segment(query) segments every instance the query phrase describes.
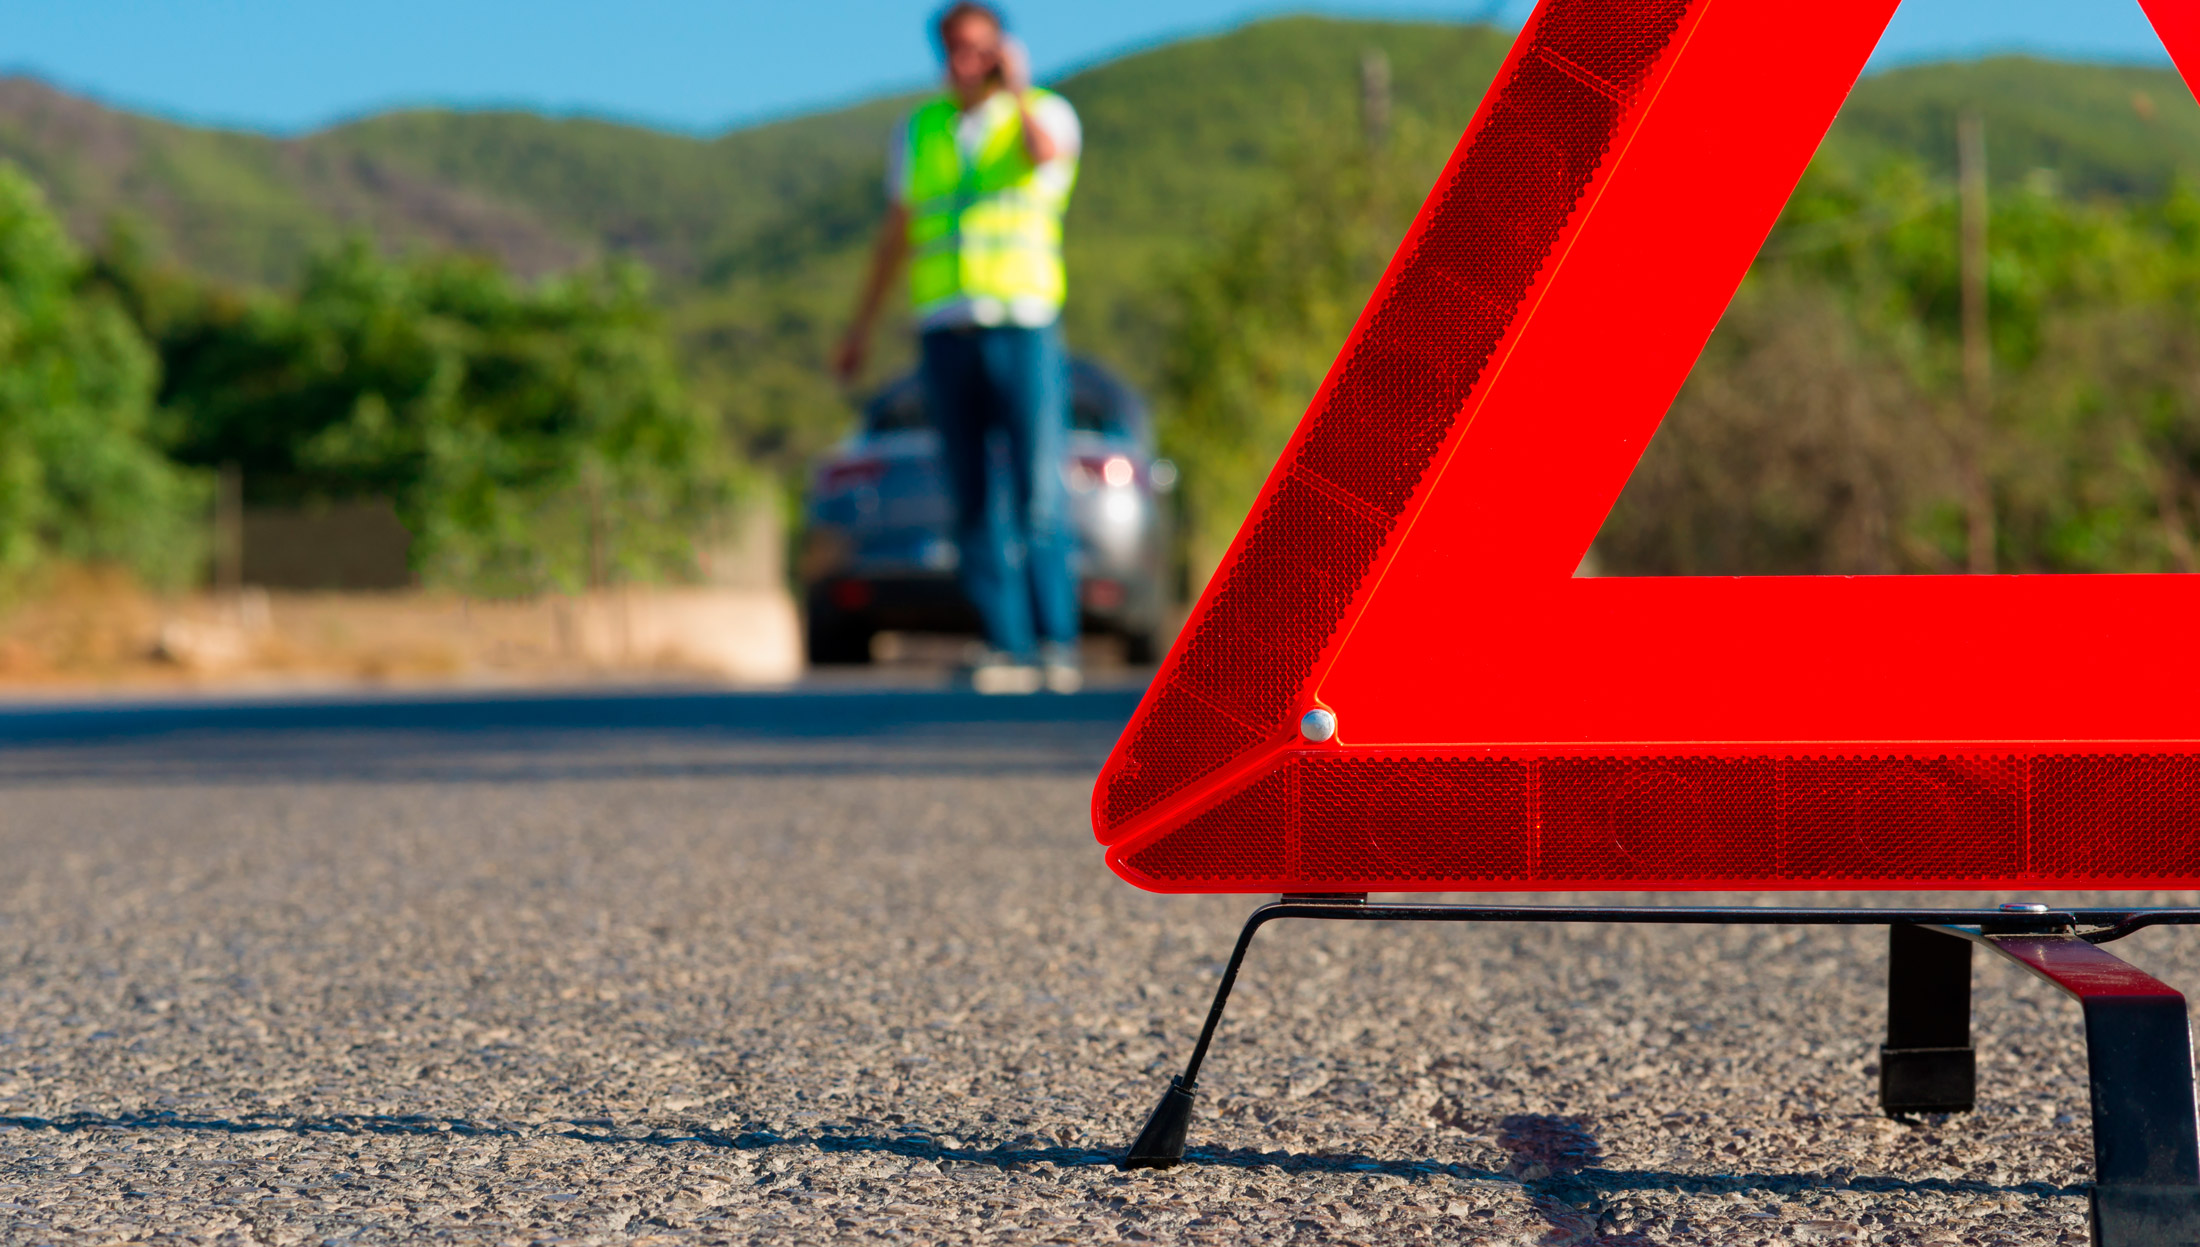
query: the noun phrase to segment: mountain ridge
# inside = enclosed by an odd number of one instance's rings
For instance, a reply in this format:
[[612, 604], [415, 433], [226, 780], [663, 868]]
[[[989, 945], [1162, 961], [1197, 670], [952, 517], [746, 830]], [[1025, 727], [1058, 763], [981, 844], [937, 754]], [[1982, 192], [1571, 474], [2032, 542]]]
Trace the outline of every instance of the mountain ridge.
[[[159, 119], [20, 75], [0, 78], [0, 153], [39, 180], [76, 236], [90, 242], [117, 216], [131, 216], [185, 267], [225, 280], [257, 284], [284, 281], [313, 250], [360, 231], [392, 250], [426, 248], [483, 251], [523, 274], [537, 275], [615, 255], [646, 261], [677, 288], [764, 261], [774, 233], [816, 203], [862, 206], [893, 122], [916, 97], [896, 94], [701, 136], [597, 116], [553, 116], [514, 109], [405, 108], [367, 115], [288, 137]], [[1056, 83], [1086, 113], [1092, 163], [1132, 163], [1152, 186], [1133, 196], [1089, 173], [1076, 211], [1107, 233], [1156, 223], [1147, 200], [1241, 199], [1273, 147], [1260, 130], [1348, 110], [1359, 53], [1375, 47], [1391, 58], [1399, 112], [1445, 129], [1463, 126], [1511, 35], [1486, 25], [1273, 18], [1089, 63]], [[2001, 57], [1901, 66], [1866, 76], [1828, 141], [1827, 155], [1907, 149], [1937, 168], [1952, 159], [1952, 141], [1936, 142], [1966, 97], [1988, 116], [1997, 167], [2054, 167], [2073, 190], [2129, 193], [2160, 185], [2168, 165], [2200, 169], [2200, 115], [2168, 66]], [[2051, 89], [2026, 88], [2045, 73]]]
[[[0, 154], [39, 181], [76, 238], [92, 244], [123, 219], [153, 253], [200, 277], [246, 287], [281, 287], [313, 256], [363, 232], [388, 252], [477, 251], [530, 278], [611, 259], [639, 260], [652, 268], [689, 377], [760, 459], [795, 465], [846, 422], [846, 399], [823, 374], [824, 355], [846, 314], [883, 198], [879, 172], [893, 125], [917, 96], [890, 96], [701, 137], [596, 117], [554, 117], [514, 110], [396, 109], [287, 138], [187, 125], [115, 109], [27, 78], [0, 78]], [[1067, 235], [1070, 341], [1148, 382], [1172, 273], [1272, 195], [1289, 163], [1349, 149], [1357, 139], [1362, 56], [1379, 51], [1391, 67], [1393, 131], [1435, 162], [1467, 123], [1513, 36], [1489, 25], [1295, 17], [1265, 19], [1096, 62], [1054, 83], [1082, 113], [1087, 151]], [[1996, 182], [2057, 185], [2065, 195], [2147, 196], [2200, 171], [2200, 109], [2171, 68], [2142, 64], [2088, 64], [2008, 56], [1888, 69], [1861, 79], [1819, 153], [1819, 164], [1859, 171], [1899, 158], [1952, 177], [1956, 116], [1983, 115]], [[885, 334], [877, 364], [881, 373], [907, 362], [906, 335]]]

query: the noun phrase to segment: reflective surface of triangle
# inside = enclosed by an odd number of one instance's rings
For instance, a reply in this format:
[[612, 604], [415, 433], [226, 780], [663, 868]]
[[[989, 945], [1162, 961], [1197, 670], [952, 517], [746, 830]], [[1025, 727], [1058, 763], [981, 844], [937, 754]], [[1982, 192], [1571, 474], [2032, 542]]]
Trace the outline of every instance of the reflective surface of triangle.
[[[2200, 609], [2200, 575], [1577, 579], [1571, 575], [1868, 58], [1894, 0], [1545, 0], [1531, 19], [1098, 783], [1094, 827], [1119, 875], [1157, 891], [1323, 892], [1565, 888], [2191, 886], [2200, 878], [2200, 654], [2163, 642]], [[2148, 14], [2187, 81], [2200, 63], [2200, 4], [2148, 0]], [[1316, 744], [1298, 736], [1299, 716], [1318, 706], [1336, 714], [1336, 736]]]

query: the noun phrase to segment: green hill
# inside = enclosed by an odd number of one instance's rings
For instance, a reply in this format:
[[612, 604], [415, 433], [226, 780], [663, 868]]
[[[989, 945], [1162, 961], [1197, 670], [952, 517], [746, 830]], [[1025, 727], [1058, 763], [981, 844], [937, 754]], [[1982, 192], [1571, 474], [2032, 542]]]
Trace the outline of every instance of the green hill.
[[2168, 67], [2077, 64], [2010, 56], [1974, 61], [1909, 67], [1871, 76], [1858, 84], [1821, 153], [1821, 159], [1851, 163], [1896, 154], [1913, 156], [1944, 177], [1954, 176], [1956, 118], [1967, 110], [1986, 120], [1989, 170], [1998, 183], [2018, 182], [2046, 170], [2066, 195], [2159, 193], [2175, 174], [2200, 172], [2200, 108], [2180, 78]]
[[[39, 180], [77, 235], [94, 241], [113, 218], [128, 217], [155, 248], [198, 274], [244, 284], [283, 283], [310, 253], [362, 231], [390, 250], [457, 249], [489, 253], [522, 274], [548, 273], [604, 257], [636, 258], [655, 268], [692, 377], [761, 458], [793, 462], [836, 431], [846, 409], [817, 366], [849, 303], [868, 232], [880, 208], [880, 148], [908, 100], [895, 98], [701, 138], [600, 121], [500, 112], [410, 111], [377, 116], [290, 140], [202, 129], [126, 114], [21, 78], [0, 80], [0, 153]], [[1295, 16], [1139, 52], [1079, 72], [1056, 84], [1082, 111], [1088, 149], [1070, 230], [1071, 340], [1147, 378], [1158, 333], [1156, 292], [1182, 258], [1265, 197], [1296, 150], [1320, 150], [1355, 124], [1362, 55], [1380, 49], [1391, 63], [1399, 135], [1451, 136], [1463, 127], [1503, 55], [1510, 34], [1480, 25], [1362, 22]], [[2150, 193], [2200, 163], [2200, 109], [2170, 69], [2000, 58], [1879, 73], [1860, 84], [1826, 145], [1825, 160], [1858, 168], [1898, 154], [1940, 169], [1952, 162], [1954, 117], [1969, 109], [1986, 117], [1991, 167], [1998, 181], [2052, 177], [2067, 195]]]
[[[72, 226], [89, 235], [118, 213], [138, 218], [188, 266], [229, 279], [272, 282], [293, 273], [303, 250], [363, 228], [389, 245], [484, 249], [522, 270], [547, 270], [604, 252], [645, 259], [678, 287], [756, 265], [787, 264], [845, 241], [856, 208], [875, 209], [878, 150], [907, 99], [880, 100], [704, 139], [602, 121], [505, 112], [410, 111], [381, 115], [289, 140], [190, 127], [112, 110], [23, 78], [0, 79], [0, 153], [38, 178]], [[1452, 133], [1465, 124], [1509, 38], [1484, 26], [1276, 19], [1131, 55], [1077, 73], [1056, 85], [1077, 102], [1088, 126], [1087, 174], [1077, 208], [1080, 231], [1171, 246], [1184, 245], [1204, 218], [1259, 193], [1277, 156], [1305, 127], [1352, 116], [1361, 54], [1380, 48], [1392, 61], [1398, 119]], [[2009, 56], [1976, 62], [1908, 67], [1861, 82], [1829, 141], [1826, 155], [1848, 161], [1901, 150], [1941, 167], [1951, 161], [1954, 116], [1968, 107], [1987, 116], [1994, 171], [2004, 180], [2049, 168], [2071, 193], [2149, 191], [2200, 160], [2200, 110], [2168, 67], [2080, 65]]]

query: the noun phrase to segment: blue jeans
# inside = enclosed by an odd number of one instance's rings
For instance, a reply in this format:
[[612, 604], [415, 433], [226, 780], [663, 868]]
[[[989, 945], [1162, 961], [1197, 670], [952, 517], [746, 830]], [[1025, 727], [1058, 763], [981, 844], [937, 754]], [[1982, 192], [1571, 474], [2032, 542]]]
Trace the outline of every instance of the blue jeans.
[[921, 336], [921, 375], [928, 411], [940, 435], [943, 464], [954, 503], [961, 586], [980, 616], [988, 644], [1015, 656], [1030, 657], [1040, 640], [1071, 645], [1078, 637], [1079, 618], [1061, 471], [1068, 433], [1068, 370], [1057, 327], [996, 327], [928, 331]]

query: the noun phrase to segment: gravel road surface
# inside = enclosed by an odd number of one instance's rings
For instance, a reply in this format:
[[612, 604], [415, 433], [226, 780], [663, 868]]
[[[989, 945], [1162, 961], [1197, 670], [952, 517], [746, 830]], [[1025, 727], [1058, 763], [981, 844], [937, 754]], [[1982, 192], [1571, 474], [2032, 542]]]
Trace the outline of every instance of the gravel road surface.
[[[0, 714], [0, 1233], [7, 1242], [1276, 1242], [2032, 1244], [2082, 1242], [2090, 1144], [2076, 1007], [2008, 965], [1979, 963], [1980, 1111], [1899, 1125], [1873, 1107], [1886, 935], [1876, 929], [1278, 925], [1262, 936], [1206, 1074], [1187, 1167], [1128, 1175], [1111, 1164], [1187, 1052], [1222, 960], [1251, 901], [1139, 894], [1107, 873], [1085, 818], [1090, 779], [1133, 701], [1127, 691], [1004, 703], [933, 692], [827, 690], [798, 693], [25, 711]], [[2200, 984], [2200, 932], [2148, 931], [2116, 948], [2181, 988]]]

